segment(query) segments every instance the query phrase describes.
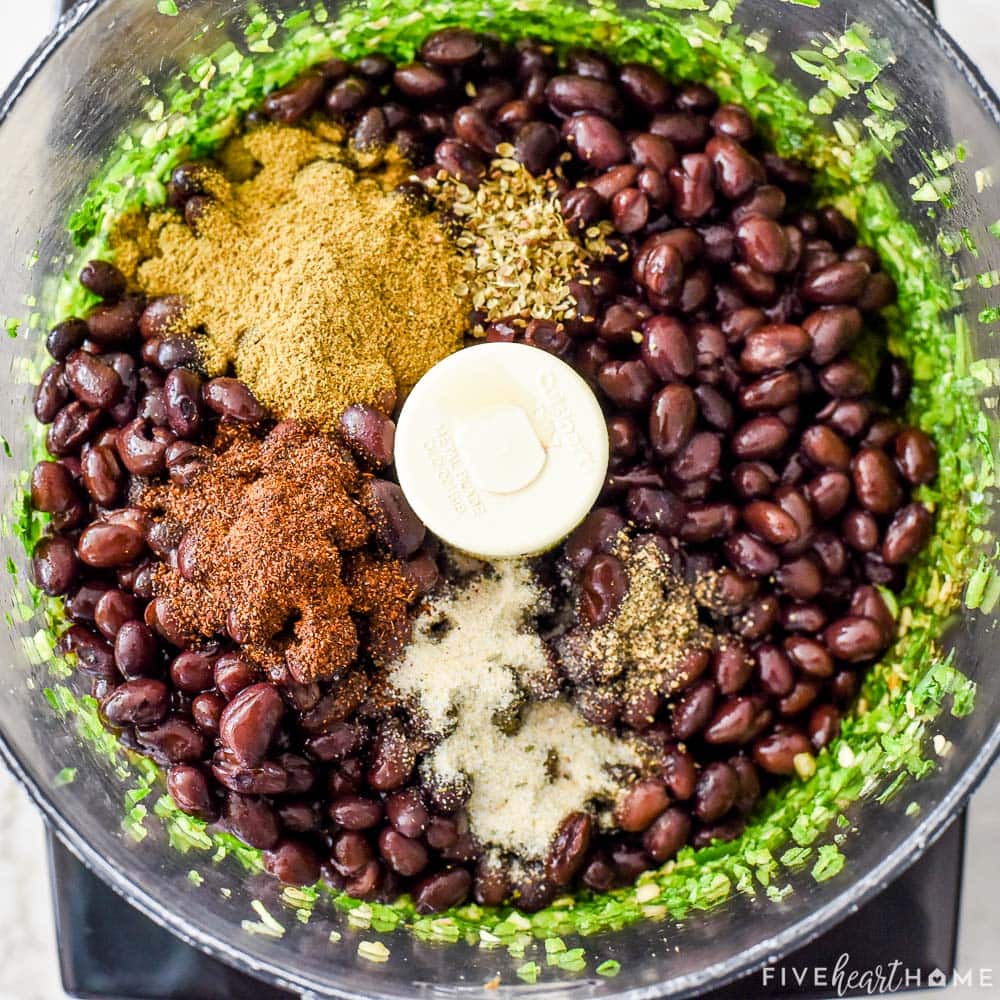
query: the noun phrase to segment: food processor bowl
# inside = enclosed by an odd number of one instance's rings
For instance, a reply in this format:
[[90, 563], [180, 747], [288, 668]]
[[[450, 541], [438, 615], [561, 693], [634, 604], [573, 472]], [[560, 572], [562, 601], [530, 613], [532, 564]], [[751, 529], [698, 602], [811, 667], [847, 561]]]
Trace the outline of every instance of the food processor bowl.
[[[226, 127], [212, 97], [224, 77], [232, 94], [255, 85], [240, 67], [262, 62], [291, 34], [330, 30], [333, 50], [364, 25], [370, 39], [390, 21], [381, 5], [344, 23], [337, 3], [263, 2], [249, 5], [223, 0], [86, 0], [65, 17], [0, 101], [2, 240], [5, 264], [0, 274], [0, 311], [9, 319], [0, 371], [4, 529], [1, 545], [9, 568], [0, 595], [8, 626], [0, 636], [0, 729], [4, 757], [68, 848], [131, 903], [185, 940], [252, 974], [310, 995], [377, 998], [458, 997], [494, 984], [500, 996], [653, 998], [698, 993], [773, 960], [844, 919], [918, 857], [960, 809], [1000, 749], [1000, 673], [997, 669], [993, 530], [999, 526], [988, 461], [966, 486], [993, 517], [970, 536], [964, 562], [979, 569], [966, 595], [973, 606], [949, 624], [942, 646], [978, 689], [972, 714], [944, 711], [920, 736], [934, 767], [917, 780], [879, 783], [848, 808], [836, 841], [847, 862], [839, 872], [819, 881], [811, 864], [776, 874], [772, 890], [732, 887], [725, 902], [672, 919], [670, 913], [564, 944], [585, 947], [588, 959], [582, 972], [549, 963], [538, 945], [521, 957], [482, 939], [445, 944], [417, 939], [402, 930], [386, 934], [333, 906], [317, 906], [306, 923], [296, 917], [271, 880], [185, 844], [155, 816], [162, 789], [124, 799], [136, 776], [90, 716], [73, 711], [55, 690], [44, 611], [35, 606], [26, 581], [28, 560], [15, 528], [24, 520], [24, 492], [38, 437], [31, 423], [31, 382], [43, 363], [44, 326], [55, 320], [58, 276], [79, 257], [67, 234], [67, 217], [84, 202], [89, 181], [124, 133], [135, 164], [148, 149], [150, 166], [163, 175], [157, 151], [181, 124], [155, 92], [168, 92], [184, 69], [206, 142]], [[848, 0], [669, 0], [649, 4], [599, 1], [558, 22], [560, 37], [601, 45], [626, 23], [657, 19], [663, 27], [660, 51], [684, 73], [703, 60], [740, 60], [742, 77], [727, 76], [745, 88], [764, 57], [808, 99], [819, 129], [831, 135], [848, 170], [870, 145], [859, 141], [876, 133], [897, 146], [875, 175], [892, 190], [903, 219], [918, 230], [956, 299], [945, 318], [962, 334], [954, 361], [968, 393], [981, 390], [985, 447], [996, 446], [996, 387], [1000, 380], [995, 284], [1000, 283], [1000, 195], [1000, 109], [994, 96], [947, 36], [915, 2], [877, 0], [861, 5]], [[531, 0], [446, 4], [400, 4], [411, 28], [472, 20], [473, 28], [491, 30], [493, 11], [536, 9], [540, 33], [550, 14]], [[105, 188], [126, 197], [142, 186], [153, 200], [160, 182], [125, 170], [105, 176]], [[82, 240], [100, 228], [91, 206], [73, 219]], [[264, 86], [283, 84], [292, 72], [275, 68]], [[524, 963], [535, 960], [538, 984], [524, 983]], [[616, 976], [594, 974], [609, 959], [621, 965]], [[867, 29], [844, 32], [856, 21]]]

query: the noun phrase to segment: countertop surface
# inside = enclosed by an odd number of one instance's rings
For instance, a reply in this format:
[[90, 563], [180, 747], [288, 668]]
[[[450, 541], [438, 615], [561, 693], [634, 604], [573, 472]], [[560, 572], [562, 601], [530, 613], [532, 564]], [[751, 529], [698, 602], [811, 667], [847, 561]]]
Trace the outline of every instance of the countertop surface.
[[[58, 976], [42, 821], [22, 790], [0, 766], [0, 996], [0, 1000], [55, 1000], [64, 996]], [[959, 949], [958, 970], [973, 970], [979, 982], [979, 970], [992, 970], [993, 989], [957, 987], [909, 996], [951, 998], [1000, 995], [1000, 867], [997, 863], [997, 846], [1000, 842], [1000, 766], [992, 772], [973, 799], [970, 810]], [[942, 21], [994, 85], [1000, 91], [1000, 0], [936, 0]], [[54, 0], [0, 0], [0, 87], [1, 91], [48, 29], [58, 5]]]

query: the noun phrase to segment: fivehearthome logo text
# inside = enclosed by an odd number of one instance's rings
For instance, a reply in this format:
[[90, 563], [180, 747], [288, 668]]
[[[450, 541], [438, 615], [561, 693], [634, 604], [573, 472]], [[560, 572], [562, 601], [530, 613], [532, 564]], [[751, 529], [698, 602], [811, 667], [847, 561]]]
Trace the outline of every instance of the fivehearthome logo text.
[[763, 986], [772, 988], [829, 990], [831, 995], [842, 997], [859, 994], [872, 996], [932, 987], [955, 986], [967, 989], [994, 990], [999, 985], [992, 968], [986, 967], [945, 970], [937, 969], [930, 970], [908, 968], [901, 961], [893, 960], [867, 968], [853, 967], [849, 953], [843, 952], [833, 965], [789, 965], [767, 966], [760, 973]]

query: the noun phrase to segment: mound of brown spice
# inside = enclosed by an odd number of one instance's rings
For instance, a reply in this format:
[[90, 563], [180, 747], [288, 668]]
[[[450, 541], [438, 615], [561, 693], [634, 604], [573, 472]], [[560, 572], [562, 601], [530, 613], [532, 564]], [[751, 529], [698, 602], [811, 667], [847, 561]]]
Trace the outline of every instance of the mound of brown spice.
[[393, 656], [408, 630], [407, 605], [416, 595], [397, 562], [367, 546], [371, 527], [362, 506], [368, 480], [342, 445], [300, 423], [286, 420], [262, 439], [245, 428], [221, 425], [214, 446], [214, 456], [189, 485], [152, 488], [145, 493], [143, 504], [161, 516], [167, 532], [178, 538], [176, 569], [161, 564], [154, 581], [160, 617], [192, 639], [228, 634], [256, 664], [278, 679], [286, 669], [297, 682], [338, 678], [356, 661], [362, 642], [376, 661]]
[[197, 341], [199, 360], [209, 375], [224, 374], [230, 364], [263, 404], [279, 416], [311, 420], [328, 429], [349, 404], [366, 403], [390, 412], [398, 387], [411, 387], [431, 366], [460, 347], [468, 316], [467, 294], [461, 294], [462, 269], [455, 249], [434, 216], [394, 190], [406, 177], [410, 167], [392, 148], [365, 169], [349, 147], [300, 128], [266, 125], [234, 140], [220, 158], [220, 167], [200, 167], [197, 184], [204, 192], [186, 222], [172, 212], [158, 212], [149, 219], [154, 255], [137, 267], [138, 285], [150, 296], [182, 295], [187, 307], [181, 332], [200, 331]]

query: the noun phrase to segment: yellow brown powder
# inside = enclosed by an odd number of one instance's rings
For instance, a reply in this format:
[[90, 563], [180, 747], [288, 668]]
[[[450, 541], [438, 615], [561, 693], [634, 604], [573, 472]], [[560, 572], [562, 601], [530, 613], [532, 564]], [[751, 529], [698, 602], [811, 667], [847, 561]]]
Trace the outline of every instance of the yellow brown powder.
[[[469, 306], [460, 293], [462, 273], [457, 252], [434, 217], [393, 191], [410, 169], [393, 149], [364, 171], [349, 148], [303, 129], [269, 125], [246, 134], [220, 158], [234, 177], [218, 175], [194, 232], [174, 213], [162, 212], [150, 218], [157, 254], [137, 267], [138, 285], [150, 296], [181, 294], [187, 302], [186, 324], [204, 332], [198, 339], [200, 360], [210, 375], [223, 374], [229, 365], [275, 415], [311, 420], [329, 429], [346, 406], [359, 402], [390, 409], [397, 390], [411, 387], [427, 369], [461, 346]], [[249, 161], [260, 166], [247, 178]]]

